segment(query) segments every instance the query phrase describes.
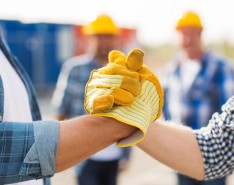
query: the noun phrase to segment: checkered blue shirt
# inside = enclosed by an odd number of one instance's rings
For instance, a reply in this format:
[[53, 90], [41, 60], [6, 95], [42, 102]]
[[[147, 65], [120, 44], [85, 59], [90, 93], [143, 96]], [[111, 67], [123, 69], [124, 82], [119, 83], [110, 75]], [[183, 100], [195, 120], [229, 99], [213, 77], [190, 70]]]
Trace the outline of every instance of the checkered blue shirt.
[[86, 114], [86, 113], [83, 106], [84, 102], [84, 93], [85, 87], [90, 75], [90, 72], [95, 69], [97, 69], [101, 67], [94, 59], [92, 56], [88, 55], [82, 55], [84, 56], [80, 56], [72, 57], [72, 58], [65, 62], [60, 73], [54, 94], [52, 99], [52, 103], [57, 113], [58, 113], [64, 116], [63, 117], [67, 118], [71, 118], [77, 116]]
[[[167, 120], [173, 120], [181, 122], [194, 129], [198, 129], [206, 125], [214, 112], [220, 112], [222, 106], [230, 97], [234, 95], [234, 73], [233, 69], [228, 62], [224, 61], [222, 58], [218, 57], [213, 54], [207, 52], [203, 56], [201, 60], [201, 67], [192, 84], [188, 90], [184, 89], [181, 84], [181, 70], [180, 68], [181, 62], [174, 62], [170, 72], [167, 75], [165, 83], [163, 83], [165, 96], [164, 115]], [[177, 111], [177, 107], [181, 107], [180, 115], [172, 114], [170, 107], [173, 103], [174, 111]], [[175, 105], [171, 98], [172, 96], [179, 97], [177, 101], [178, 105]]]
[[226, 104], [222, 106], [222, 113], [214, 113], [212, 117], [209, 122], [208, 126], [194, 131], [202, 153], [204, 163], [205, 175], [205, 179], [212, 179], [222, 177], [231, 174], [234, 169], [234, 96], [228, 100]]
[[36, 121], [41, 119], [41, 117], [36, 97], [32, 84], [24, 70], [20, 64], [7, 47], [1, 37], [1, 32], [0, 35], [0, 48], [17, 73], [24, 83], [28, 93], [28, 94], [33, 122], [30, 123], [2, 121], [4, 116], [4, 88], [2, 79], [0, 74], [0, 184], [6, 184], [13, 183], [42, 178], [44, 178], [44, 185], [50, 185], [50, 179], [44, 177], [50, 177], [54, 175], [55, 171], [55, 160], [59, 139], [59, 124], [55, 121]]

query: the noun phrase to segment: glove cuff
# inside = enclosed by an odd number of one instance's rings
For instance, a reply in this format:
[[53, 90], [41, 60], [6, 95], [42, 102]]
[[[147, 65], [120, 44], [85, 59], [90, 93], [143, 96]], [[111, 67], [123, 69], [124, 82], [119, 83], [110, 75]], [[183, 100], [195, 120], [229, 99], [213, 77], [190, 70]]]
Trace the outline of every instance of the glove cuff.
[[[150, 123], [154, 121], [158, 116], [161, 110], [160, 103], [160, 97], [157, 92], [155, 85], [151, 82], [146, 80], [143, 84], [143, 89], [147, 90], [143, 92], [137, 97], [136, 97], [134, 103], [129, 106], [113, 106], [111, 110], [109, 112], [93, 114], [99, 116], [110, 117], [127, 124], [135, 127], [139, 129], [134, 133], [128, 137], [118, 141], [116, 145], [122, 147], [126, 147], [137, 144], [143, 140], [147, 131], [149, 124]], [[157, 96], [154, 95], [157, 94]]]

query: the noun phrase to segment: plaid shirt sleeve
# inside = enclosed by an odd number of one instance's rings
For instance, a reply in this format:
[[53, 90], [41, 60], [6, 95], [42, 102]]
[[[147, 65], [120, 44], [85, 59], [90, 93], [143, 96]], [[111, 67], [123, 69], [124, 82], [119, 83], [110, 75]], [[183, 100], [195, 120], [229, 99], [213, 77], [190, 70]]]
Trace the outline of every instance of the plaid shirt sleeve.
[[3, 122], [0, 123], [0, 184], [5, 184], [19, 182], [29, 180], [36, 179], [53, 176], [55, 172], [55, 159], [58, 145], [59, 137], [59, 124], [54, 121], [39, 121], [31, 123], [25, 123]]
[[194, 131], [196, 137], [202, 153], [204, 163], [205, 177], [206, 180], [211, 179], [222, 177], [231, 174], [234, 168], [234, 96], [228, 100], [226, 104], [222, 106], [222, 114], [214, 113], [207, 127], [202, 128]]

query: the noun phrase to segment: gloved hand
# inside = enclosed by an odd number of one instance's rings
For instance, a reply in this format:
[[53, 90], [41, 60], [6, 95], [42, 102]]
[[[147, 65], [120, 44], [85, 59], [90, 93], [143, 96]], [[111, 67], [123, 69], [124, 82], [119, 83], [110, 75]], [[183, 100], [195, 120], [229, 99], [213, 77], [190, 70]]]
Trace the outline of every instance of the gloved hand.
[[114, 50], [109, 53], [109, 63], [104, 67], [92, 72], [89, 80], [86, 85], [84, 106], [86, 111], [89, 113], [99, 116], [111, 117], [130, 125], [134, 126], [139, 129], [132, 135], [117, 142], [117, 146], [126, 147], [136, 144], [144, 139], [149, 124], [155, 120], [161, 115], [163, 104], [163, 90], [157, 78], [147, 67], [143, 65], [143, 59], [144, 53], [138, 49], [132, 49], [126, 57], [121, 51]]
[[[129, 70], [126, 65], [126, 57], [121, 51], [114, 50], [109, 53], [109, 62], [106, 67], [100, 68], [97, 72], [96, 70], [92, 71], [89, 82], [87, 83], [86, 90], [87, 91], [86, 96], [86, 100], [85, 108], [88, 113], [94, 114], [100, 112], [107, 112], [112, 108], [113, 104], [118, 105], [130, 105], [133, 101], [135, 96], [139, 95], [141, 89], [140, 78], [139, 73]], [[136, 60], [132, 61], [131, 57], [127, 59], [128, 63], [135, 62], [139, 63], [133, 67], [136, 67], [138, 64], [138, 68], [141, 68], [143, 61], [140, 57]]]

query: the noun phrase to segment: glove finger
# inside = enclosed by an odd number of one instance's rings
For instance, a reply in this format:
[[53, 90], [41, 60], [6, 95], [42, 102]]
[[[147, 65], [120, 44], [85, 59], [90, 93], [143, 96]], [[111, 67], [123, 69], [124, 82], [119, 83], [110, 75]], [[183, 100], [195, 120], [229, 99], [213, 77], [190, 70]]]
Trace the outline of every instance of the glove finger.
[[141, 70], [141, 68], [143, 64], [143, 59], [144, 55], [143, 51], [142, 51], [138, 49], [134, 49], [130, 51], [127, 57], [127, 61], [126, 64], [128, 68], [129, 69], [134, 71], [138, 71], [140, 68]]
[[114, 63], [122, 66], [126, 68], [127, 68], [126, 61], [126, 57], [124, 53], [120, 51], [116, 50], [111, 50], [113, 51], [110, 51], [108, 56], [109, 62], [110, 63]]
[[131, 93], [132, 94], [134, 95], [132, 96], [138, 96], [140, 94], [141, 90], [141, 83], [138, 81], [134, 79], [127, 77], [123, 77], [122, 84], [121, 82], [120, 88], [121, 88]]
[[100, 74], [96, 72], [94, 72], [91, 79], [90, 80], [87, 85], [87, 90], [89, 93], [92, 89], [97, 88], [114, 88], [119, 87], [133, 94], [133, 96], [136, 96], [140, 93], [141, 89], [141, 85], [139, 81], [133, 78], [127, 76], [115, 75], [110, 75]]
[[93, 113], [102, 111], [106, 111], [110, 110], [114, 102], [114, 98], [111, 94], [113, 91], [113, 89], [103, 88], [95, 88], [87, 92], [85, 98], [85, 102], [84, 107], [85, 105], [85, 110], [89, 113]]
[[140, 76], [140, 82], [143, 82], [148, 79], [150, 80], [150, 79], [154, 74], [144, 65], [145, 66], [141, 66], [143, 67], [138, 71]]
[[140, 77], [138, 73], [134, 71], [129, 70], [122, 66], [114, 63], [109, 63], [108, 65], [102, 68], [98, 69], [98, 73], [100, 74], [113, 75], [118, 75], [125, 76], [135, 79], [139, 81], [140, 79]]
[[120, 88], [115, 88], [112, 93], [112, 94], [114, 97], [114, 103], [117, 105], [124, 105], [122, 106], [130, 105], [134, 100], [134, 96], [129, 92]]
[[94, 97], [93, 106], [93, 111], [91, 112], [92, 114], [100, 112], [104, 112], [109, 111], [112, 107], [114, 103], [114, 96], [112, 95], [101, 95], [103, 96], [99, 96], [95, 98]]
[[89, 82], [87, 84], [88, 91], [89, 91], [94, 88], [99, 87], [105, 87], [109, 88], [114, 87], [120, 87], [121, 84], [123, 80], [123, 76], [117, 75], [111, 75], [99, 74], [98, 72], [94, 72], [90, 78]]

